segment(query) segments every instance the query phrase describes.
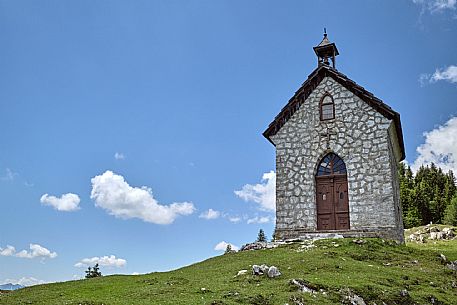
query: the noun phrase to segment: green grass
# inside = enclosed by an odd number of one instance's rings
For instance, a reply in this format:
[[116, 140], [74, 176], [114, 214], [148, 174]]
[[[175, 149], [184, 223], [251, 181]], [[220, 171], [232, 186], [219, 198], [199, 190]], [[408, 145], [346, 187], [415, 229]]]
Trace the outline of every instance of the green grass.
[[[316, 241], [316, 247], [306, 250], [301, 249], [302, 244], [296, 243], [273, 249], [243, 252], [215, 257], [199, 263], [173, 271], [134, 276], [116, 275], [84, 280], [34, 286], [6, 294], [0, 295], [0, 304], [47, 304], [95, 305], [134, 304], [219, 304], [300, 304], [294, 299], [306, 304], [341, 304], [343, 292], [349, 289], [363, 298], [369, 304], [431, 304], [432, 298], [439, 301], [433, 304], [457, 304], [457, 289], [452, 287], [452, 281], [457, 282], [456, 274], [441, 264], [438, 258], [438, 253], [443, 253], [451, 260], [457, 260], [457, 240], [435, 243], [399, 245], [379, 239], [366, 239], [366, 243], [360, 245], [353, 243], [351, 239], [337, 239]], [[252, 264], [276, 265], [282, 273], [280, 277], [272, 279], [250, 275]], [[294, 278], [303, 280], [315, 289], [325, 291], [312, 294], [298, 292], [296, 288], [290, 285], [289, 281]], [[248, 268], [248, 274], [236, 277], [237, 271]], [[402, 297], [399, 292], [407, 288], [409, 296]]]

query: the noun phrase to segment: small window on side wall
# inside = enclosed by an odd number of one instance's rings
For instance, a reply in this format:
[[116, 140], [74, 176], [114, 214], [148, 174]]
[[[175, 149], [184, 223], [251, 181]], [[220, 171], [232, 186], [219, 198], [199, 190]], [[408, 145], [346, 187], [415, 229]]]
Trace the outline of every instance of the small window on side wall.
[[322, 98], [320, 104], [320, 119], [323, 120], [327, 120], [334, 119], [335, 117], [335, 111], [333, 98], [327, 92]]

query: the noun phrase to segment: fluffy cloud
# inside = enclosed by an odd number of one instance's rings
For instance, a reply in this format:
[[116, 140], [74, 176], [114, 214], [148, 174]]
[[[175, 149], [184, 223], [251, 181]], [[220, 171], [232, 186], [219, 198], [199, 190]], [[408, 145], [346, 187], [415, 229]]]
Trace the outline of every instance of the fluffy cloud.
[[117, 160], [123, 160], [125, 159], [125, 155], [122, 153], [117, 152], [114, 154], [114, 158]]
[[214, 248], [214, 250], [219, 251], [225, 251], [227, 247], [227, 245], [231, 244], [231, 249], [236, 251], [240, 250], [238, 249], [240, 248], [230, 243], [224, 242], [226, 241], [220, 241]]
[[262, 216], [260, 217], [256, 216], [258, 217], [251, 218], [247, 220], [247, 224], [260, 224], [267, 223], [272, 221], [272, 218], [271, 218], [267, 216]]
[[274, 211], [276, 206], [275, 203], [276, 179], [276, 173], [272, 171], [263, 174], [261, 183], [253, 185], [249, 184], [244, 185], [241, 190], [234, 192], [237, 196], [246, 201], [251, 201], [259, 204], [261, 210], [270, 211]]
[[430, 81], [433, 82], [444, 80], [453, 83], [457, 83], [457, 66], [453, 65], [451, 65], [447, 67], [442, 69], [436, 69], [435, 73], [430, 77]]
[[420, 75], [419, 80], [419, 81], [422, 87], [423, 86], [429, 83], [434, 83], [438, 81], [443, 81], [441, 80], [447, 81], [451, 83], [457, 83], [457, 66], [453, 65], [448, 66], [448, 67], [440, 69], [436, 69], [434, 73], [432, 74], [427, 74], [425, 73]]
[[15, 247], [9, 245], [4, 249], [0, 248], [0, 255], [5, 256], [14, 256], [22, 258], [30, 258], [28, 259], [37, 258], [53, 258], [57, 257], [57, 253], [56, 252], [52, 252], [44, 247], [40, 245], [36, 244], [30, 244], [29, 249], [30, 247], [30, 251], [24, 250], [17, 252], [16, 251]]
[[157, 224], [170, 224], [180, 215], [191, 215], [195, 210], [194, 206], [191, 202], [173, 203], [167, 206], [159, 204], [153, 196], [151, 189], [147, 187], [132, 187], [126, 182], [122, 176], [115, 174], [111, 171], [106, 172], [91, 179], [92, 185], [91, 197], [95, 202], [96, 206], [105, 209], [109, 214], [123, 219], [138, 218], [144, 221]]
[[23, 277], [19, 279], [6, 279], [2, 281], [1, 280], [1, 284], [9, 284], [9, 283], [17, 285], [15, 284], [18, 284], [24, 286], [30, 286], [47, 283], [45, 281], [36, 279], [37, 278], [31, 277]]
[[15, 247], [8, 245], [7, 246], [7, 247], [3, 249], [4, 248], [0, 248], [0, 255], [3, 256], [13, 256], [15, 253], [16, 252]]
[[424, 11], [426, 9], [433, 13], [448, 10], [455, 10], [457, 2], [457, 0], [413, 0], [413, 3], [421, 5]]
[[434, 163], [445, 171], [452, 170], [457, 174], [457, 117], [453, 117], [443, 125], [436, 128], [431, 131], [424, 133], [425, 143], [416, 148], [418, 156], [414, 163], [411, 166], [413, 170], [417, 170], [422, 165], [428, 165], [433, 162]]
[[203, 218], [208, 220], [215, 219], [219, 218], [221, 214], [219, 211], [214, 210], [210, 208], [210, 209], [200, 214], [199, 218]]
[[52, 252], [46, 248], [43, 247], [37, 244], [30, 244], [30, 251], [23, 250], [17, 253], [16, 254], [17, 257], [25, 258], [29, 258], [29, 259], [38, 257], [43, 258], [53, 258], [57, 257], [57, 253], [56, 252]]
[[112, 267], [117, 267], [117, 268], [125, 266], [127, 262], [125, 259], [117, 258], [113, 255], [108, 256], [98, 257], [86, 258], [82, 259], [82, 260], [74, 265], [76, 267], [81, 267], [92, 266], [98, 263], [100, 267], [101, 266]]
[[80, 199], [78, 195], [71, 193], [66, 193], [68, 194], [64, 194], [59, 198], [60, 197], [51, 196], [47, 194], [42, 195], [41, 199], [40, 197], [40, 202], [44, 205], [52, 206], [55, 209], [59, 211], [68, 211], [66, 212], [79, 210], [79, 207]]

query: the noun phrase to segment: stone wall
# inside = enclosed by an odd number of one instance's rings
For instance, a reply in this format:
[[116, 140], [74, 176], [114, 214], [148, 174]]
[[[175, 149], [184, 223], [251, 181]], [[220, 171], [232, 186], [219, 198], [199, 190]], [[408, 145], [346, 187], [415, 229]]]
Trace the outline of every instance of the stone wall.
[[[329, 152], [334, 152], [343, 159], [347, 166], [350, 225], [350, 230], [354, 235], [358, 232], [401, 240], [399, 233], [402, 228], [398, 191], [398, 182], [396, 170], [396, 162], [389, 132], [389, 128], [393, 123], [330, 77], [325, 77], [294, 114], [271, 139], [276, 145], [276, 169], [277, 173], [276, 188], [276, 238], [282, 239], [299, 237], [304, 234], [315, 231], [317, 227], [315, 191], [315, 175], [319, 161]], [[327, 93], [331, 94], [335, 104], [335, 120], [320, 121], [319, 103], [322, 96]], [[327, 138], [322, 135], [326, 133], [328, 128], [337, 134], [331, 136], [327, 148]]]

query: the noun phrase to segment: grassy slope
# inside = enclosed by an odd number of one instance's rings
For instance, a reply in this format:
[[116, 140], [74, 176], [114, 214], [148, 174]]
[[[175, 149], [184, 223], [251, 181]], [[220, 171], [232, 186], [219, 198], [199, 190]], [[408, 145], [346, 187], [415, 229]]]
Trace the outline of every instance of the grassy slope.
[[[333, 304], [340, 303], [342, 298], [340, 290], [347, 287], [368, 301], [375, 301], [379, 304], [383, 301], [388, 304], [429, 304], [431, 296], [445, 304], [457, 304], [457, 289], [452, 287], [452, 282], [457, 281], [455, 273], [441, 265], [437, 253], [444, 253], [450, 260], [457, 260], [457, 240], [419, 245], [398, 246], [378, 239], [367, 239], [367, 243], [360, 245], [353, 243], [351, 239], [325, 240], [315, 242], [316, 247], [305, 251], [298, 251], [302, 245], [295, 244], [269, 250], [249, 251], [215, 257], [199, 263], [173, 271], [135, 276], [124, 276], [118, 275], [92, 279], [42, 285], [26, 288], [0, 296], [0, 304], [131, 304], [175, 304], [295, 304], [291, 299], [302, 299], [307, 304]], [[249, 274], [234, 277], [240, 269], [250, 269], [250, 265], [263, 263], [279, 267], [283, 275], [275, 279], [253, 276]], [[293, 278], [305, 280], [313, 287], [326, 290], [326, 294], [321, 293], [311, 294], [298, 292], [287, 283]], [[411, 297], [400, 297], [401, 289], [407, 289]]]

